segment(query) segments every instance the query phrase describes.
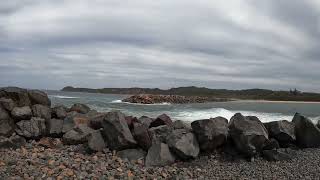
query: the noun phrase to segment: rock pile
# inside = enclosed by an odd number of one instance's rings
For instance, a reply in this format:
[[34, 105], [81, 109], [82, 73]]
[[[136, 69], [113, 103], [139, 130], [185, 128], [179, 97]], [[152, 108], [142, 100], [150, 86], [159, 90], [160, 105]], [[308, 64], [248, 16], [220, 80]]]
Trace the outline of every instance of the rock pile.
[[197, 158], [201, 152], [209, 153], [218, 150], [228, 152], [228, 148], [235, 149], [241, 155], [251, 160], [260, 155], [271, 161], [287, 160], [294, 157], [287, 148], [291, 147], [320, 147], [320, 129], [307, 118], [297, 113], [292, 122], [286, 121], [276, 121], [263, 124], [256, 116], [244, 116], [238, 112], [229, 121], [222, 117], [193, 121], [190, 127], [182, 121], [172, 121], [168, 115], [163, 114], [154, 119], [144, 116], [137, 118], [128, 116], [118, 111], [102, 113], [96, 111], [83, 104], [76, 104], [69, 108], [62, 106], [50, 107], [51, 103], [47, 95], [43, 92], [36, 90], [28, 90], [10, 87], [0, 89], [0, 148], [11, 148], [15, 149], [25, 145], [27, 140], [36, 140], [49, 147], [54, 146], [55, 142], [48, 141], [48, 138], [59, 138], [64, 145], [76, 145], [83, 144], [87, 153], [100, 152], [107, 148], [116, 152], [120, 156], [132, 160], [143, 159], [146, 166], [162, 166], [169, 165], [177, 161], [186, 161]]
[[140, 94], [138, 95], [133, 95], [121, 101], [126, 102], [143, 104], [149, 104], [166, 103], [179, 104], [196, 103], [215, 102], [219, 102], [230, 101], [227, 99], [210, 97], [198, 96], [190, 96], [170, 95], [160, 95], [144, 94]]

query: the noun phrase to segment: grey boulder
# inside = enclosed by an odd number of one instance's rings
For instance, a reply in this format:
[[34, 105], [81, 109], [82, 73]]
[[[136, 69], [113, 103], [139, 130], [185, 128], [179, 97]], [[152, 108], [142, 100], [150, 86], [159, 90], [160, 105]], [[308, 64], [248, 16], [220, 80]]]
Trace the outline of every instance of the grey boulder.
[[46, 120], [52, 119], [51, 118], [51, 108], [47, 107], [49, 106], [40, 105], [42, 104], [38, 104], [34, 105], [31, 107], [33, 116], [36, 117], [42, 118]]
[[60, 137], [62, 134], [63, 123], [64, 121], [60, 119], [51, 119], [47, 121], [47, 130], [50, 136], [55, 137]]
[[167, 144], [160, 142], [154, 142], [151, 147], [148, 151], [145, 162], [145, 164], [147, 167], [154, 166], [164, 166], [173, 164], [175, 162], [175, 158], [173, 154], [170, 152], [169, 147]]
[[11, 99], [16, 103], [16, 105], [20, 107], [25, 106], [30, 106], [31, 104], [31, 102], [29, 98], [28, 91], [25, 89], [20, 88], [16, 87], [7, 87], [5, 88], [1, 88], [0, 91], [0, 97], [3, 97]]
[[51, 106], [51, 100], [50, 100], [45, 92], [38, 90], [28, 90], [29, 99], [30, 99], [32, 105], [39, 104], [46, 106]]
[[31, 138], [35, 139], [40, 137], [46, 135], [46, 129], [45, 120], [41, 118], [33, 117], [32, 116], [31, 120], [25, 120], [21, 121], [16, 124], [17, 126], [16, 133], [26, 138]]
[[12, 111], [15, 106], [16, 108], [16, 104], [12, 99], [3, 97], [1, 98], [0, 99], [0, 106], [1, 106], [5, 109], [10, 112]]
[[295, 132], [297, 145], [304, 148], [319, 147], [320, 145], [320, 130], [311, 120], [304, 116], [298, 113], [296, 113], [292, 121], [294, 123], [295, 127]]
[[11, 149], [9, 148], [15, 149], [19, 148], [25, 145], [26, 143], [26, 142], [25, 138], [22, 137], [18, 135], [12, 135], [12, 136], [8, 138], [4, 137], [1, 137], [0, 135], [0, 149]]
[[174, 152], [176, 156], [183, 160], [186, 160], [196, 158], [199, 154], [200, 150], [199, 145], [196, 138], [194, 134], [184, 129], [178, 129], [173, 131], [172, 132], [172, 133], [167, 136], [167, 143], [170, 149]]
[[94, 130], [96, 131], [91, 132], [87, 139], [87, 147], [89, 152], [101, 152], [105, 147], [106, 149], [106, 145], [104, 140], [99, 130]]
[[245, 155], [251, 157], [255, 155], [256, 153], [261, 152], [263, 148], [268, 140], [268, 133], [266, 129], [262, 123], [257, 117], [251, 116], [243, 116], [242, 114], [238, 113], [232, 117], [230, 121], [229, 126], [230, 131], [229, 132], [232, 139], [235, 145], [238, 150], [239, 151]]
[[138, 123], [139, 122], [143, 124], [147, 127], [149, 128], [150, 124], [155, 120], [146, 116], [142, 116], [138, 119]]
[[6, 136], [6, 137], [11, 135], [14, 131], [14, 123], [9, 114], [5, 109], [0, 106], [0, 136]]
[[296, 138], [295, 133], [295, 127], [293, 123], [285, 120], [281, 120], [283, 121], [276, 121], [265, 123], [264, 124], [264, 125], [268, 131], [269, 135], [270, 138], [274, 138], [275, 139], [279, 142], [282, 147], [284, 147], [295, 142]]
[[284, 150], [278, 149], [274, 149], [272, 150], [264, 150], [263, 153], [262, 152], [264, 158], [269, 161], [285, 161], [290, 160], [294, 158], [293, 154], [288, 153]]
[[70, 109], [70, 113], [72, 111], [75, 111], [79, 113], [85, 114], [89, 112], [90, 110], [90, 109], [87, 105], [78, 103], [74, 104]]
[[191, 125], [192, 129], [197, 138], [199, 144], [202, 151], [211, 151], [222, 145], [226, 142], [228, 134], [228, 120], [222, 117], [218, 117], [214, 118], [195, 121], [191, 123]]
[[167, 137], [171, 132], [172, 132], [173, 128], [172, 126], [164, 125], [160, 125], [162, 126], [153, 127], [149, 129], [150, 136], [152, 140], [152, 142], [155, 141], [160, 141], [164, 143], [166, 143]]
[[125, 115], [122, 113], [117, 111], [113, 111], [106, 114], [102, 123], [103, 129], [103, 136], [107, 143], [109, 148], [112, 150], [121, 150], [130, 148], [135, 146], [136, 145], [136, 141], [134, 139], [132, 135], [125, 119]]
[[147, 151], [151, 146], [152, 144], [152, 140], [147, 126], [144, 124], [139, 123], [135, 122], [134, 124], [133, 122], [133, 128], [132, 132], [135, 140], [136, 140], [138, 145], [143, 149]]
[[24, 106], [22, 107], [16, 107], [12, 110], [11, 114], [14, 120], [15, 119], [16, 121], [23, 120], [29, 120], [32, 116], [32, 111], [30, 107], [28, 106]]
[[61, 106], [57, 106], [53, 108], [52, 107], [51, 115], [52, 113], [52, 118], [63, 119], [67, 116], [67, 108], [65, 106], [59, 105]]
[[86, 125], [81, 124], [81, 125], [78, 126], [73, 128], [73, 129], [64, 134], [62, 140], [64, 144], [70, 145], [83, 144], [87, 142], [87, 138], [91, 135], [90, 134], [94, 132], [95, 131]]
[[152, 127], [157, 127], [162, 125], [166, 125], [171, 126], [173, 123], [171, 119], [168, 115], [164, 114], [163, 114], [159, 116], [153, 121], [152, 121], [149, 127], [151, 128]]

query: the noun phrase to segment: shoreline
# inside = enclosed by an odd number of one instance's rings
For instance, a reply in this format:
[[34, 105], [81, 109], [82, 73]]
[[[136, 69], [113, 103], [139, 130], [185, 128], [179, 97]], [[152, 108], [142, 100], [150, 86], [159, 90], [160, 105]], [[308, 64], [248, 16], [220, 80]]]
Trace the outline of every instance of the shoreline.
[[242, 99], [238, 100], [230, 101], [231, 102], [251, 102], [266, 103], [285, 103], [292, 104], [290, 103], [295, 104], [320, 104], [320, 102], [316, 101], [285, 101], [269, 100], [240, 100]]

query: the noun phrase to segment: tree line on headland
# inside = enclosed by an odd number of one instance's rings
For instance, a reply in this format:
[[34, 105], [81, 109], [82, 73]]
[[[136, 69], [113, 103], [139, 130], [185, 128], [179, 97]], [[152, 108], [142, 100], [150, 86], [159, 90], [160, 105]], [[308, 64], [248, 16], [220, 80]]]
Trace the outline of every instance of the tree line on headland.
[[320, 101], [320, 93], [302, 92], [295, 89], [288, 91], [276, 91], [264, 89], [252, 89], [238, 90], [216, 89], [211, 89], [203, 87], [197, 87], [193, 86], [187, 87], [182, 87], [167, 89], [167, 90], [156, 88], [136, 88], [138, 87], [130, 88], [104, 88], [100, 89], [84, 88], [76, 88], [71, 86], [67, 86], [62, 89], [62, 91], [75, 92], [101, 93], [106, 94], [145, 94], [168, 95], [195, 96], [200, 96], [222, 98], [234, 99], [249, 100], [259, 100], [282, 101], [316, 101]]

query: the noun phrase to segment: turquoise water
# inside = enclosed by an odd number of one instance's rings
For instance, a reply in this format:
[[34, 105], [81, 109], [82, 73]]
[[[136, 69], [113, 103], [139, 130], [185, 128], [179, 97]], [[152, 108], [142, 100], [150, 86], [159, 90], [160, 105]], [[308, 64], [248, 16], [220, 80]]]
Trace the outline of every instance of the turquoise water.
[[320, 117], [320, 103], [306, 103], [266, 102], [244, 101], [222, 102], [216, 102], [200, 104], [168, 104], [168, 103], [152, 105], [148, 105], [124, 103], [120, 101], [129, 95], [100, 94], [90, 93], [64, 92], [60, 91], [46, 91], [52, 101], [53, 105], [64, 104], [62, 105], [70, 106], [75, 103], [83, 103], [98, 111], [104, 112], [114, 110], [119, 110], [128, 115], [139, 116], [146, 115], [151, 117], [155, 117], [163, 113], [166, 113], [174, 119], [178, 119], [188, 121], [220, 116], [230, 119], [235, 113], [240, 112], [246, 115], [250, 115], [257, 116], [260, 120], [264, 122], [280, 120], [291, 120], [295, 112], [299, 112], [311, 118], [315, 123]]

